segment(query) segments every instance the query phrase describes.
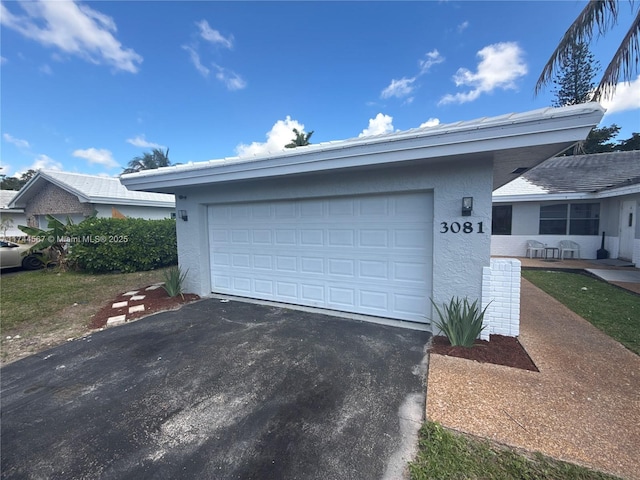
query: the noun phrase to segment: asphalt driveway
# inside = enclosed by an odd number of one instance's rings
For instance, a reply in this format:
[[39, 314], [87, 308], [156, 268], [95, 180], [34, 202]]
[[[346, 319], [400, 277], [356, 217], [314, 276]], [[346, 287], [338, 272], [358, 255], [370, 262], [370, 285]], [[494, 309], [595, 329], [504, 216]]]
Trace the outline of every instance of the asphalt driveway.
[[101, 332], [5, 366], [1, 371], [1, 478], [56, 479], [134, 478], [175, 479], [358, 479], [401, 478], [406, 463], [413, 455], [425, 401], [427, 333], [266, 306], [210, 299]]

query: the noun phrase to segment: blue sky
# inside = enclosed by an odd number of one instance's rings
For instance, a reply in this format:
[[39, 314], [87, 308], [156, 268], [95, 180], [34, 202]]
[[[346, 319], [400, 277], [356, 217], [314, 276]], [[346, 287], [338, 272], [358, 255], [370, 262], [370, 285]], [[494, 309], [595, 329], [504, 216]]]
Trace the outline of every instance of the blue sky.
[[[441, 1], [411, 2], [220, 2], [194, 1], [28, 2], [2, 1], [1, 14], [1, 174], [16, 175], [30, 168], [53, 168], [89, 174], [118, 175], [132, 158], [155, 147], [170, 148], [170, 160], [182, 163], [278, 150], [293, 137], [291, 128], [313, 130], [312, 143], [316, 143], [546, 107], [553, 100], [552, 85], [536, 97], [533, 92], [538, 75], [563, 34], [586, 2], [569, 0], [536, 2]], [[601, 125], [619, 124], [623, 139], [640, 130], [640, 78], [620, 89]], [[621, 2], [619, 26], [593, 44], [592, 50], [604, 68], [634, 16], [628, 2]]]

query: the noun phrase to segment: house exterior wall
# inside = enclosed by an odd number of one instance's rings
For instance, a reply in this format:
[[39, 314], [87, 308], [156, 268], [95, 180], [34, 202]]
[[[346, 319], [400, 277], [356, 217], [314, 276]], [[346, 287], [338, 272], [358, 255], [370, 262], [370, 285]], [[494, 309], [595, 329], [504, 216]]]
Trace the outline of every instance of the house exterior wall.
[[[186, 188], [176, 191], [176, 210], [187, 210], [189, 221], [177, 220], [178, 250], [180, 267], [187, 272], [186, 289], [200, 295], [209, 295], [211, 291], [210, 264], [207, 217], [207, 205], [218, 203], [275, 200], [413, 191], [432, 191], [434, 203], [432, 252], [433, 256], [432, 298], [438, 303], [448, 302], [453, 296], [468, 296], [470, 300], [481, 299], [483, 267], [488, 266], [490, 261], [491, 195], [493, 176], [491, 159], [463, 166], [458, 163], [452, 165], [440, 164], [427, 167], [415, 162], [412, 166], [363, 170], [302, 176], [289, 176], [284, 178], [216, 185], [208, 187]], [[461, 216], [462, 197], [471, 196], [474, 202], [472, 215], [468, 217]], [[458, 227], [469, 221], [467, 234], [451, 225], [457, 222]], [[424, 313], [431, 320], [432, 311]], [[478, 232], [481, 225], [484, 232]]]
[[[519, 202], [509, 203], [512, 207], [512, 235], [492, 235], [491, 244], [491, 255], [499, 257], [526, 257], [526, 241], [531, 240], [536, 240], [551, 247], [557, 247], [562, 240], [572, 240], [580, 245], [580, 256], [584, 259], [597, 259], [597, 250], [601, 248], [601, 232], [605, 232], [605, 247], [609, 252], [611, 258], [617, 258], [619, 254], [620, 210], [623, 200], [637, 199], [636, 215], [640, 215], [640, 195], [626, 195], [617, 197], [583, 200], [561, 200], [549, 202]], [[599, 235], [539, 235], [540, 206], [556, 203], [600, 203]], [[635, 242], [640, 243], [640, 222], [636, 221]], [[634, 248], [634, 257], [633, 261], [636, 265], [640, 265], [640, 256], [635, 253], [638, 250]], [[508, 203], [495, 202], [495, 206]]]
[[72, 217], [79, 218], [91, 215], [94, 208], [91, 204], [81, 203], [76, 196], [61, 188], [51, 183], [47, 183], [40, 192], [28, 201], [24, 210], [29, 226], [41, 227], [39, 219], [48, 214], [65, 217], [68, 215]]
[[120, 205], [99, 205], [93, 205], [98, 212], [98, 217], [111, 218], [112, 216], [112, 208], [115, 208], [119, 212], [127, 217], [154, 220], [158, 220], [167, 218], [171, 218], [171, 214], [175, 212], [175, 208], [151, 207], [138, 206]]
[[15, 237], [20, 237], [26, 235], [17, 227], [20, 225], [27, 225], [27, 219], [26, 215], [22, 212], [8, 211], [4, 211], [0, 210], [0, 223], [6, 220], [11, 220], [10, 225], [5, 231], [0, 231], [0, 236], [5, 236], [3, 237], [9, 239]]

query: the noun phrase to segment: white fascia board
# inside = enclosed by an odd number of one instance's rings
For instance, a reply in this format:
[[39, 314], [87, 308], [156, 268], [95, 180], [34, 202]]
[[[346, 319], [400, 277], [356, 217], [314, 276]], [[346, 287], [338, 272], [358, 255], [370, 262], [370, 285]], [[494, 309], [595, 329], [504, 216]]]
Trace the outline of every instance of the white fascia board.
[[604, 191], [598, 193], [598, 198], [608, 198], [636, 194], [640, 194], [640, 184], [636, 184], [623, 187], [615, 188]]
[[557, 194], [546, 194], [524, 195], [515, 195], [493, 196], [491, 201], [494, 203], [510, 203], [533, 202], [565, 201], [570, 200], [587, 200], [599, 198], [597, 193], [561, 193]]
[[523, 195], [496, 195], [492, 196], [492, 203], [508, 203], [531, 202], [565, 201], [568, 200], [595, 200], [636, 194], [640, 194], [640, 184], [627, 186], [598, 192], [572, 192], [549, 194], [551, 193]]
[[571, 143], [584, 139], [603, 116], [604, 110], [596, 103], [576, 109], [551, 109], [553, 114], [521, 115], [515, 121], [509, 116], [499, 117], [493, 121], [469, 123], [463, 126], [456, 125], [449, 129], [422, 129], [369, 139], [356, 139], [332, 144], [298, 148], [256, 160], [238, 161], [228, 163], [217, 161], [200, 164], [184, 165], [126, 175], [120, 178], [121, 182], [131, 190], [159, 191], [180, 187], [317, 172], [418, 160], [428, 163], [448, 156], [451, 161], [460, 161], [464, 155], [492, 152], [508, 149], [527, 148], [550, 144]]
[[175, 201], [150, 200], [136, 199], [129, 199], [106, 197], [92, 197], [88, 203], [102, 204], [107, 205], [123, 205], [143, 207], [155, 207], [168, 208], [172, 209], [175, 208]]

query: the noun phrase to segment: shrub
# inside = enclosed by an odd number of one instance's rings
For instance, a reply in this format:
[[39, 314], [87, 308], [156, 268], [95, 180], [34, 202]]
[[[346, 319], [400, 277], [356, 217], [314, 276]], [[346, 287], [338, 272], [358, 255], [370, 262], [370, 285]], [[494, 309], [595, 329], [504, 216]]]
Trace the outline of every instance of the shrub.
[[444, 303], [442, 311], [435, 302], [431, 301], [437, 312], [440, 320], [433, 320], [434, 324], [446, 335], [452, 346], [457, 346], [472, 347], [475, 341], [485, 327], [483, 325], [483, 320], [487, 307], [481, 312], [477, 304], [477, 300], [470, 304], [467, 298], [461, 299], [455, 296], [448, 304]]
[[95, 218], [74, 226], [70, 230], [69, 257], [80, 269], [95, 273], [144, 271], [177, 264], [177, 245], [175, 220], [169, 219], [160, 220]]
[[163, 287], [169, 296], [172, 298], [180, 294], [184, 300], [183, 291], [183, 285], [187, 275], [188, 269], [186, 272], [182, 272], [179, 266], [174, 266], [163, 272], [163, 276], [165, 281]]

